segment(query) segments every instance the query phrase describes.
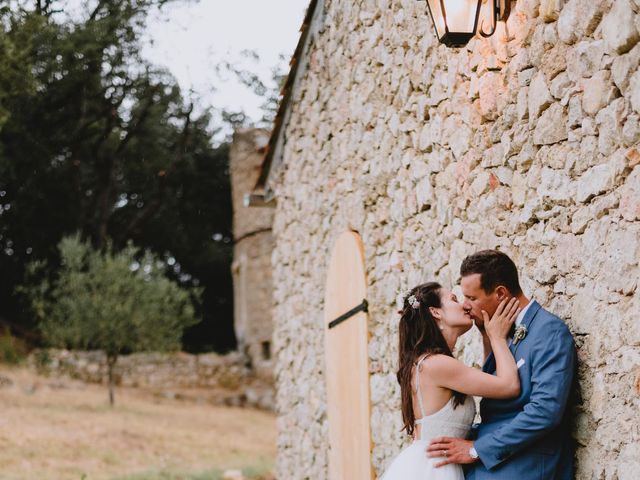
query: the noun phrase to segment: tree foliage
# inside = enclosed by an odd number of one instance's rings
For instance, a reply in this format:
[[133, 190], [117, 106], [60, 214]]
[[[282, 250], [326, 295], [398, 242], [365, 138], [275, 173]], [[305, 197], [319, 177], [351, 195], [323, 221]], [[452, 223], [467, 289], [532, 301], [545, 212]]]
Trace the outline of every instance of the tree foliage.
[[185, 101], [173, 76], [142, 59], [140, 39], [147, 13], [168, 0], [97, 0], [85, 3], [88, 7], [83, 18], [72, 20], [57, 13], [65, 4], [52, 0], [25, 1], [20, 9], [4, 6], [0, 12], [0, 257], [0, 315], [26, 327], [34, 326], [29, 313], [13, 294], [14, 285], [22, 283], [25, 265], [34, 260], [45, 260], [53, 276], [61, 261], [56, 246], [64, 236], [77, 232], [96, 249], [106, 249], [110, 241], [116, 251], [132, 240], [136, 245], [151, 249], [165, 262], [169, 276], [184, 286], [204, 286], [201, 322], [185, 334], [186, 347], [194, 351], [233, 348], [231, 273], [231, 208], [227, 146], [213, 147], [210, 112]]

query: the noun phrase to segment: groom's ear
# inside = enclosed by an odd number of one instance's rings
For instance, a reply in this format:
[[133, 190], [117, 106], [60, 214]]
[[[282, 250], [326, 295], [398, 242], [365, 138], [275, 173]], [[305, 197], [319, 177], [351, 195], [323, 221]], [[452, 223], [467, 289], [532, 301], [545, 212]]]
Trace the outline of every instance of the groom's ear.
[[509, 291], [505, 286], [500, 285], [499, 284], [494, 291], [499, 301], [512, 297], [511, 293]]

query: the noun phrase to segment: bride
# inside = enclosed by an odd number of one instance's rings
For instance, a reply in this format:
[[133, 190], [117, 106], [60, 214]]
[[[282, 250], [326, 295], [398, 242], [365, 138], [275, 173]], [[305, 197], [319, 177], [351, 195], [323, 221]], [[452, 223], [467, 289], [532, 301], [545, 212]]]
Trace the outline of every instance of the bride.
[[433, 281], [413, 288], [404, 300], [399, 325], [399, 368], [397, 376], [401, 391], [403, 430], [415, 440], [394, 459], [380, 480], [464, 480], [463, 470], [460, 465], [453, 464], [437, 467], [447, 454], [444, 450], [439, 458], [427, 458], [426, 448], [432, 438], [444, 436], [465, 438], [476, 414], [472, 395], [499, 399], [514, 398], [521, 392], [516, 364], [507, 345], [507, 336], [520, 310], [517, 299], [503, 300], [491, 320], [483, 310], [484, 324], [496, 361], [497, 368], [495, 376], [467, 366], [453, 357], [452, 352], [457, 339], [474, 325], [472, 318], [453, 293]]

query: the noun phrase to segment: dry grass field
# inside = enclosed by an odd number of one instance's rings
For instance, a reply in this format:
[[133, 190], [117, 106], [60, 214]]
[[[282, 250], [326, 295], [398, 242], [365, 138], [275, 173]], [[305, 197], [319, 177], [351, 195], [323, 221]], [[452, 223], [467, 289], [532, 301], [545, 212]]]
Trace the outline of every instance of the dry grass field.
[[268, 478], [275, 455], [275, 415], [261, 411], [199, 404], [162, 398], [140, 390], [117, 388], [116, 393], [116, 407], [109, 408], [106, 387], [86, 384], [77, 381], [41, 377], [24, 368], [0, 367], [0, 480], [219, 480], [224, 469], [242, 469], [248, 478]]

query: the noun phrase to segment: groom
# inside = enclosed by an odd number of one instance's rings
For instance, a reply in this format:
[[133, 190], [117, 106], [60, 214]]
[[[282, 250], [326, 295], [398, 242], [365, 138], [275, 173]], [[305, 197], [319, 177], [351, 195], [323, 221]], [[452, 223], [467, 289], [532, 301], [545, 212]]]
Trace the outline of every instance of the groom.
[[480, 404], [482, 423], [476, 426], [472, 432], [473, 440], [445, 437], [435, 438], [427, 448], [429, 457], [442, 457], [442, 452], [446, 452], [446, 459], [437, 465], [467, 464], [465, 476], [467, 480], [503, 479], [508, 480], [574, 480], [573, 449], [569, 428], [567, 405], [575, 377], [576, 356], [573, 338], [564, 322], [524, 295], [519, 284], [516, 266], [506, 254], [495, 250], [485, 250], [466, 257], [461, 266], [461, 285], [465, 300], [464, 307], [472, 316], [483, 335], [485, 354], [484, 372], [495, 374], [496, 365], [483, 324], [482, 309], [492, 316], [503, 298], [517, 297], [522, 310], [516, 321], [515, 335], [510, 340], [510, 349], [517, 364], [522, 391], [517, 398], [506, 400], [483, 399]]

